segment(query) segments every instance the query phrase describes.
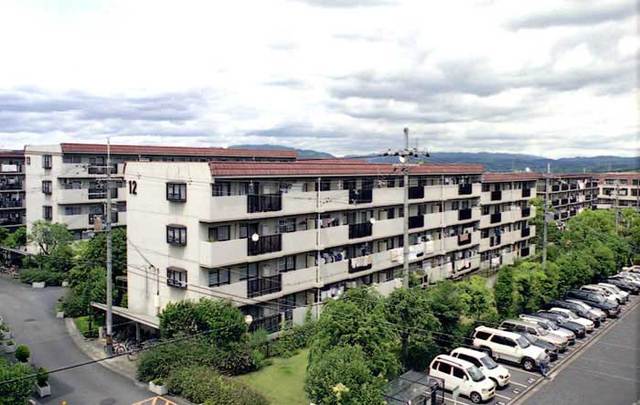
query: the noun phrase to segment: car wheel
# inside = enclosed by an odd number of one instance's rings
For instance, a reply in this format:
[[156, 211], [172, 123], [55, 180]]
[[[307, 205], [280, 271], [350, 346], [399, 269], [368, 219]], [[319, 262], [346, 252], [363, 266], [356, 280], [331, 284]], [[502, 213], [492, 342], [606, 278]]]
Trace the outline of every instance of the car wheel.
[[482, 402], [482, 398], [480, 394], [476, 392], [472, 392], [470, 395], [470, 399], [473, 403], [477, 404]]
[[531, 359], [529, 358], [525, 358], [522, 363], [523, 367], [526, 371], [530, 371], [534, 370], [535, 366], [535, 362]]

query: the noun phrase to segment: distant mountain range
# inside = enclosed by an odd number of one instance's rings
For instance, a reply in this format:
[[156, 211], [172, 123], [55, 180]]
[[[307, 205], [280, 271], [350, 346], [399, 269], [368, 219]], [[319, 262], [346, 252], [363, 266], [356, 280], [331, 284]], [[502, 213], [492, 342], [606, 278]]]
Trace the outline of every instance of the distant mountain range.
[[[487, 171], [522, 171], [527, 169], [538, 172], [546, 171], [548, 163], [551, 167], [551, 171], [555, 173], [578, 172], [640, 171], [640, 157], [625, 157], [609, 156], [581, 157], [552, 159], [534, 155], [481, 152], [477, 153], [455, 152], [433, 152], [425, 161], [435, 163], [474, 163], [484, 165]], [[296, 150], [300, 159], [321, 158], [330, 158], [335, 157], [328, 153], [311, 150], [299, 149], [278, 145], [235, 145], [234, 148], [255, 149], [264, 149], [268, 150], [279, 149]], [[384, 157], [371, 155], [364, 158], [373, 162], [397, 162], [397, 157]]]

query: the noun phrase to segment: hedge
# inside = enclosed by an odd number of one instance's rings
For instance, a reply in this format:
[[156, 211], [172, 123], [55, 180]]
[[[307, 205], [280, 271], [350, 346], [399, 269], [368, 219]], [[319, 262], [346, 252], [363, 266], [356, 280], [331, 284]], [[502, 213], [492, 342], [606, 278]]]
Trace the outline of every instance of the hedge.
[[30, 284], [34, 282], [45, 282], [49, 286], [53, 286], [60, 285], [63, 278], [64, 274], [59, 272], [47, 270], [31, 269], [27, 269], [20, 272], [20, 279], [22, 282]]

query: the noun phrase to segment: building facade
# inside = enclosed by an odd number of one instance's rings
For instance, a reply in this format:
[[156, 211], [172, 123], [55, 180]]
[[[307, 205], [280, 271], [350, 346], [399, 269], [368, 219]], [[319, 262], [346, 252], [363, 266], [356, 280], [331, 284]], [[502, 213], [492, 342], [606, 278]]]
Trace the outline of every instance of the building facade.
[[[128, 305], [131, 313], [155, 316], [169, 301], [213, 297], [229, 299], [254, 319], [250, 327], [276, 331], [284, 318], [301, 323], [309, 307], [316, 311], [323, 302], [341, 295], [346, 289], [363, 285], [373, 285], [385, 295], [401, 284], [403, 261], [403, 176], [395, 165], [333, 160], [277, 163], [214, 162], [208, 163], [127, 163], [126, 170], [129, 238], [131, 245], [128, 249]], [[423, 165], [410, 167], [409, 201], [410, 267], [424, 285], [448, 278], [458, 278], [480, 269], [481, 165]]]
[[26, 209], [25, 202], [25, 189], [24, 152], [21, 150], [0, 150], [0, 226], [12, 230], [24, 226]]
[[536, 195], [536, 184], [538, 175], [533, 173], [485, 173], [482, 178], [480, 233], [481, 270], [495, 270], [504, 265], [513, 264], [515, 260], [532, 256], [535, 252], [535, 245], [532, 240], [535, 236], [536, 228], [530, 223], [535, 216], [535, 207], [531, 206], [530, 202]]
[[[598, 177], [590, 174], [539, 174], [537, 186], [537, 194], [543, 201], [548, 197], [548, 206], [553, 212], [554, 220], [561, 224], [586, 209], [596, 208], [598, 192]], [[547, 182], [549, 186], [548, 193], [546, 189]]]
[[[89, 237], [97, 223], [104, 221], [105, 205], [107, 194], [107, 146], [103, 144], [89, 144], [64, 143], [55, 145], [25, 146], [25, 170], [28, 187], [26, 195], [26, 221], [28, 229], [36, 220], [44, 220], [66, 224], [77, 239]], [[291, 151], [206, 148], [122, 145], [110, 145], [112, 176], [115, 181], [110, 192], [113, 205], [112, 222], [114, 226], [124, 226], [126, 222], [126, 197], [123, 173], [125, 163], [131, 161], [206, 161], [214, 159], [219, 160], [245, 160], [260, 161], [265, 160], [292, 161], [296, 159], [296, 153]]]
[[598, 175], [598, 193], [597, 208], [601, 209], [612, 208], [633, 208], [640, 209], [640, 173], [636, 172], [629, 172], [627, 173], [606, 173]]

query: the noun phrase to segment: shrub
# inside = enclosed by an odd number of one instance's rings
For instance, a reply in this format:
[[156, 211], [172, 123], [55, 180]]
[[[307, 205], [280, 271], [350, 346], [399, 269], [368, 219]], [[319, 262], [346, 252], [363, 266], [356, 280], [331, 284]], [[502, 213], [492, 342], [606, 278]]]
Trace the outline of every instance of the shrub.
[[14, 354], [16, 358], [19, 362], [26, 363], [28, 360], [30, 356], [30, 352], [29, 348], [25, 345], [21, 344], [22, 345], [18, 345]]
[[45, 282], [48, 286], [60, 285], [64, 274], [55, 271], [47, 270], [31, 269], [27, 269], [20, 272], [20, 279], [22, 282], [30, 284], [34, 282]]
[[38, 385], [38, 386], [43, 387], [47, 385], [48, 381], [48, 373], [46, 369], [42, 367], [39, 367], [36, 372], [37, 372], [36, 377], [36, 381]]
[[242, 384], [216, 373], [206, 366], [191, 366], [177, 369], [171, 372], [167, 380], [167, 384], [168, 388], [172, 394], [180, 395], [192, 402], [198, 403], [240, 405], [265, 405], [269, 403], [262, 395], [254, 391]]
[[32, 368], [25, 364], [19, 363], [11, 365], [4, 358], [0, 357], [0, 404], [24, 404], [31, 394], [36, 380], [32, 373]]

